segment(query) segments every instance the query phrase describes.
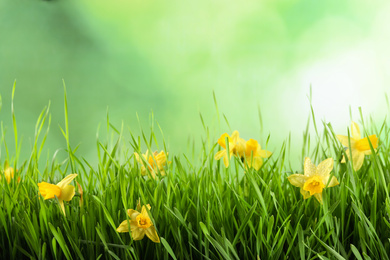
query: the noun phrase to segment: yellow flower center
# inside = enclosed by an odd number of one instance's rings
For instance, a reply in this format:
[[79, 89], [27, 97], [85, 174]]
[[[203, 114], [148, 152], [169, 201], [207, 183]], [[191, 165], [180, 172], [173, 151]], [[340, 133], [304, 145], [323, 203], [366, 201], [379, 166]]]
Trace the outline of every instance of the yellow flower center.
[[152, 227], [152, 224], [149, 217], [145, 217], [143, 214], [139, 214], [136, 218], [136, 222], [138, 227], [143, 228], [145, 229], [150, 227], [151, 225]]
[[370, 150], [370, 146], [368, 140], [369, 139], [374, 149], [376, 149], [378, 145], [378, 137], [377, 139], [376, 135], [372, 135], [367, 138], [363, 138], [357, 141], [355, 144], [356, 149], [360, 151], [365, 151]]
[[45, 200], [50, 199], [55, 197], [59, 198], [61, 194], [61, 189], [59, 186], [45, 182], [40, 182], [42, 183], [38, 183], [40, 193], [44, 198]]
[[310, 196], [317, 193], [322, 193], [322, 191], [325, 186], [325, 185], [322, 181], [321, 177], [317, 175], [315, 175], [307, 180], [304, 184], [303, 186], [303, 190], [308, 191], [310, 192]]

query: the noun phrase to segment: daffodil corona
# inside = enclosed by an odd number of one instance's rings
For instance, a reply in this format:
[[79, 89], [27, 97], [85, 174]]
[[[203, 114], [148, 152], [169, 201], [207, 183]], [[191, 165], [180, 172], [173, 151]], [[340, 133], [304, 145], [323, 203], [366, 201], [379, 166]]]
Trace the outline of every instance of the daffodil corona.
[[293, 185], [300, 188], [300, 191], [304, 198], [304, 200], [314, 195], [317, 200], [322, 204], [322, 192], [325, 187], [332, 187], [338, 185], [339, 183], [336, 177], [332, 176], [333, 177], [329, 180], [331, 172], [333, 168], [333, 159], [329, 158], [321, 162], [317, 167], [311, 162], [310, 158], [306, 157], [304, 163], [304, 174], [293, 174], [288, 177], [289, 182]]
[[143, 155], [141, 156], [145, 158], [143, 160], [138, 153], [134, 153], [136, 160], [142, 165], [141, 168], [141, 174], [143, 175], [147, 175], [147, 171], [145, 166], [145, 162], [146, 160], [146, 165], [148, 168], [153, 178], [155, 178], [156, 174], [160, 173], [163, 177], [165, 174], [164, 166], [167, 164], [167, 155], [163, 150], [159, 153], [156, 151], [150, 155], [149, 154], [149, 150], [147, 150], [145, 154], [141, 154]]
[[124, 220], [117, 229], [118, 232], [129, 232], [129, 225], [130, 227], [131, 233], [133, 240], [139, 240], [143, 239], [145, 235], [155, 243], [160, 243], [160, 240], [156, 230], [148, 214], [146, 207], [147, 206], [149, 210], [151, 209], [150, 204], [142, 206], [141, 212], [131, 209], [127, 209], [127, 213], [129, 217], [129, 220]]
[[62, 201], [70, 201], [73, 197], [75, 194], [75, 187], [69, 184], [75, 177], [76, 179], [77, 174], [71, 174], [67, 176], [57, 184], [56, 185], [45, 182], [38, 183], [40, 193], [44, 198], [45, 200], [50, 199], [57, 197], [64, 215], [65, 213], [64, 202]]
[[[370, 142], [375, 152], [378, 145], [378, 139], [375, 135], [371, 135], [365, 138], [361, 138], [361, 135], [359, 127], [355, 122], [351, 122], [351, 135], [349, 139], [348, 136], [336, 135], [339, 140], [347, 149], [345, 152], [349, 160], [351, 160], [351, 152], [352, 156], [353, 167], [355, 171], [359, 170], [363, 164], [365, 155], [368, 155], [372, 153], [370, 146]], [[342, 161], [342, 164], [346, 162], [344, 155]]]

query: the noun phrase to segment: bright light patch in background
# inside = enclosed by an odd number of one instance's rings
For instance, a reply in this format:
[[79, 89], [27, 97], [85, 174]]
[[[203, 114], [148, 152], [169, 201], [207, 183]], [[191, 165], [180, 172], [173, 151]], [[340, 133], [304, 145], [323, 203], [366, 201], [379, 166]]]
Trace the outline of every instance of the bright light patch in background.
[[383, 75], [377, 65], [376, 54], [372, 45], [368, 44], [362, 44], [357, 48], [327, 59], [319, 61], [309, 67], [303, 68], [301, 86], [310, 82], [313, 92], [312, 103], [317, 117], [330, 122], [336, 126], [345, 125], [349, 120], [349, 106], [353, 113], [354, 120], [358, 120], [359, 117], [357, 113], [358, 108], [361, 107], [365, 115], [369, 115], [381, 111], [377, 111], [385, 104]]
[[[359, 108], [360, 106], [366, 120], [370, 115], [374, 120], [376, 124], [381, 124], [388, 113], [386, 102], [385, 94], [389, 92], [390, 60], [390, 33], [387, 26], [390, 22], [390, 18], [388, 14], [390, 9], [390, 4], [388, 4], [377, 10], [376, 14], [367, 33], [355, 31], [355, 36], [349, 31], [350, 27], [340, 24], [342, 28], [340, 31], [345, 31], [351, 38], [355, 38], [357, 42], [345, 44], [339, 38], [330, 38], [326, 45], [330, 45], [335, 41], [333, 52], [325, 55], [316, 61], [301, 69], [299, 73], [300, 81], [299, 85], [304, 86], [311, 85], [313, 94], [312, 101], [316, 116], [321, 119], [327, 122], [331, 122], [335, 130], [344, 130], [349, 124], [350, 119], [349, 110], [351, 108], [353, 120], [360, 121]], [[304, 87], [302, 92], [306, 93], [308, 88]], [[339, 43], [340, 47], [336, 48]]]

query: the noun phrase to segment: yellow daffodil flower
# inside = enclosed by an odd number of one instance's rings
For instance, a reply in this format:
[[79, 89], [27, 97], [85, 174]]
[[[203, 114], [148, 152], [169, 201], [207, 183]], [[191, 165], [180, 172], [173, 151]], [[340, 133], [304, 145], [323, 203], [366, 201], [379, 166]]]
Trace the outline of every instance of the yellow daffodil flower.
[[[350, 156], [352, 152], [352, 157], [353, 167], [355, 171], [359, 170], [362, 167], [365, 155], [371, 154], [371, 151], [369, 143], [370, 142], [375, 152], [378, 145], [378, 139], [375, 135], [371, 135], [365, 138], [361, 138], [361, 135], [359, 127], [355, 122], [352, 122], [351, 127], [351, 133], [350, 140], [348, 140], [348, 136], [336, 135], [339, 140], [347, 149], [345, 152], [349, 160], [351, 159]], [[340, 163], [346, 163], [345, 155]], [[351, 146], [349, 146], [349, 141], [350, 143]]]
[[55, 197], [57, 197], [63, 212], [65, 215], [65, 210], [63, 201], [70, 201], [73, 197], [75, 194], [75, 187], [69, 184], [75, 177], [76, 179], [77, 174], [71, 174], [67, 176], [57, 184], [56, 185], [45, 182], [38, 183], [39, 189], [39, 191], [44, 198], [44, 200], [51, 199]]
[[300, 191], [305, 200], [313, 195], [322, 205], [322, 192], [325, 187], [331, 187], [335, 186], [339, 184], [338, 180], [334, 176], [329, 180], [331, 172], [333, 168], [333, 159], [329, 158], [321, 162], [317, 167], [311, 162], [310, 158], [306, 157], [304, 163], [304, 174], [293, 174], [288, 177], [289, 182], [293, 185], [301, 188]]
[[268, 151], [264, 150], [261, 149], [261, 147], [257, 141], [253, 139], [249, 139], [245, 144], [245, 157], [246, 167], [249, 168], [253, 167], [254, 169], [259, 170], [263, 163], [263, 159], [261, 158], [267, 158], [272, 155], [272, 153]]
[[160, 243], [160, 240], [155, 228], [148, 214], [146, 207], [147, 206], [149, 210], [151, 209], [150, 204], [142, 206], [141, 213], [137, 211], [132, 209], [127, 209], [127, 213], [130, 219], [123, 221], [117, 229], [118, 232], [129, 232], [129, 224], [130, 226], [131, 233], [133, 240], [142, 240], [145, 235], [155, 243]]
[[[4, 174], [5, 177], [8, 184], [12, 181], [10, 180], [14, 178], [14, 169], [13, 167], [9, 167], [7, 166], [4, 170], [3, 174]], [[1, 175], [0, 178], [1, 180]]]
[[[215, 160], [220, 160], [223, 156], [223, 160], [225, 167], [229, 167], [229, 162], [232, 155], [236, 156], [242, 159], [244, 159], [245, 149], [245, 140], [239, 137], [239, 133], [238, 131], [234, 131], [231, 137], [226, 133], [222, 134], [220, 138], [218, 140], [218, 144], [223, 148], [225, 149], [222, 150], [217, 152], [214, 156]], [[229, 148], [229, 154], [230, 156], [228, 158], [228, 153], [227, 148], [226, 139], [227, 137]]]
[[[15, 171], [13, 167], [10, 167], [7, 160], [6, 160], [4, 165], [4, 169], [3, 173], [5, 177], [8, 184], [9, 184], [14, 177], [14, 175]], [[21, 179], [19, 175], [17, 182], [19, 183]], [[0, 174], [0, 181], [2, 177], [2, 174]], [[16, 172], [18, 171], [17, 169]]]
[[142, 159], [138, 153], [134, 153], [136, 160], [142, 165], [141, 170], [141, 174], [143, 175], [147, 175], [147, 171], [145, 166], [144, 164], [146, 160], [147, 166], [153, 178], [155, 179], [155, 177], [158, 172], [163, 176], [165, 176], [165, 172], [164, 167], [167, 163], [167, 155], [169, 154], [162, 151], [159, 154], [156, 150], [153, 154], [149, 155], [149, 151], [147, 150], [145, 154], [141, 154], [144, 158], [144, 160]]

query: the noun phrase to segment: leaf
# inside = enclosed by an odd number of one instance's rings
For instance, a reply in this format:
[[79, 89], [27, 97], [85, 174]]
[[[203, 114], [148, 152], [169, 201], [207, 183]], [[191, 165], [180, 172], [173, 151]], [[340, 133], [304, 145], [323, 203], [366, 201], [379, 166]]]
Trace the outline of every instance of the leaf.
[[[67, 246], [63, 236], [60, 229], [58, 228], [57, 227], [57, 231], [54, 226], [49, 222], [49, 227], [52, 232], [53, 235], [56, 240], [60, 246], [64, 254], [67, 259], [73, 259], [71, 256], [69, 249]], [[52, 242], [53, 244], [53, 241]]]
[[162, 237], [160, 237], [160, 239], [163, 245], [170, 255], [174, 260], [178, 260], [177, 259], [172, 249], [166, 240]]
[[246, 216], [239, 229], [232, 243], [233, 245], [234, 246], [235, 246], [242, 233], [244, 229], [247, 225], [255, 210], [257, 206], [257, 202], [256, 200], [254, 204], [246, 215]]
[[357, 260], [363, 260], [362, 256], [361, 255], [357, 249], [352, 243], [351, 246], [351, 250], [355, 256]]

